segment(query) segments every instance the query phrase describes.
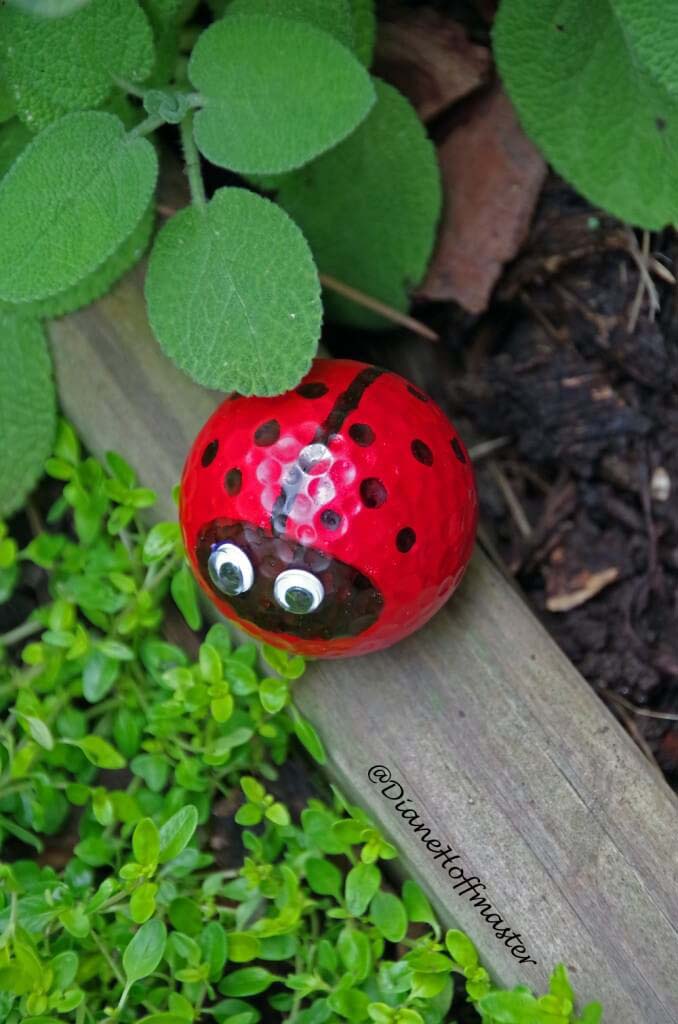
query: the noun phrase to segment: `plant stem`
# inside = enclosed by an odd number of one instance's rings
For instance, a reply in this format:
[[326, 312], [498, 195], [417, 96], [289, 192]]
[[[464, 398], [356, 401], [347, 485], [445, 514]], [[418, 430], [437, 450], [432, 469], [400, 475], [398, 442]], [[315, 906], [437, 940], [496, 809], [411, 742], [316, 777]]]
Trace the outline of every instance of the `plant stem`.
[[149, 115], [127, 134], [127, 138], [132, 139], [138, 137], [143, 137], [151, 133], [165, 123], [164, 118], [153, 115]]
[[427, 340], [435, 342], [439, 341], [439, 335], [426, 325], [408, 315], [401, 312], [373, 297], [327, 274], [319, 274], [320, 280], [323, 286], [401, 326], [405, 327]]
[[125, 79], [114, 76], [113, 80], [118, 87], [123, 91], [140, 99], [144, 99], [145, 91], [142, 87], [137, 86]]
[[192, 112], [181, 122], [180, 127], [181, 142], [185, 161], [185, 169], [189, 183], [192, 201], [196, 207], [203, 209], [206, 204], [206, 196], [200, 166], [200, 157], [192, 134], [193, 116]]
[[4, 634], [0, 635], [0, 646], [9, 646], [22, 640], [38, 632], [44, 628], [43, 623], [35, 619], [30, 619]]

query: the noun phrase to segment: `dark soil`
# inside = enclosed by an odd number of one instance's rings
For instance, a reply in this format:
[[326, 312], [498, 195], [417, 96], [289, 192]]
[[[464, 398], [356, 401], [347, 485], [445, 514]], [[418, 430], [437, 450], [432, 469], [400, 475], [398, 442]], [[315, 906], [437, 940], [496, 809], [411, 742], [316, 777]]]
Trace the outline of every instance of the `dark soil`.
[[[476, 467], [482, 510], [481, 541], [503, 569], [515, 578], [553, 636], [651, 759], [656, 761], [675, 788], [678, 783], [678, 309], [675, 285], [662, 278], [662, 267], [672, 268], [677, 246], [672, 231], [653, 240], [653, 253], [644, 259], [640, 240], [625, 226], [594, 209], [553, 175], [545, 185], [527, 242], [498, 285], [488, 313], [473, 318], [454, 305], [419, 310], [419, 316], [440, 331], [442, 344], [434, 345], [410, 335], [391, 339], [341, 334], [331, 339], [335, 353], [360, 355], [403, 372], [438, 399], [456, 421], [470, 446], [477, 446]], [[660, 307], [653, 316], [638, 261], [646, 263]], [[483, 442], [497, 440], [497, 448], [483, 455]]]

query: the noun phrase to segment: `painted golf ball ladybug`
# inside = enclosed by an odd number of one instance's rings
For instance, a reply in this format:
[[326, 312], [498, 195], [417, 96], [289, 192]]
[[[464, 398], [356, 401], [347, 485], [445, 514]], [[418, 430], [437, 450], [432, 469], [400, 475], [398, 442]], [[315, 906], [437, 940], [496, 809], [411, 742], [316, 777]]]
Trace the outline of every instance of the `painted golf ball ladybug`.
[[223, 402], [203, 427], [189, 454], [182, 478], [180, 512], [184, 541], [198, 579], [220, 611], [261, 640], [308, 656], [333, 657], [368, 653], [390, 645], [420, 627], [440, 608], [459, 582], [472, 552], [477, 516], [477, 500], [472, 468], [466, 451], [449, 420], [435, 403], [397, 375], [357, 361], [318, 359], [297, 389], [272, 398], [232, 396]]

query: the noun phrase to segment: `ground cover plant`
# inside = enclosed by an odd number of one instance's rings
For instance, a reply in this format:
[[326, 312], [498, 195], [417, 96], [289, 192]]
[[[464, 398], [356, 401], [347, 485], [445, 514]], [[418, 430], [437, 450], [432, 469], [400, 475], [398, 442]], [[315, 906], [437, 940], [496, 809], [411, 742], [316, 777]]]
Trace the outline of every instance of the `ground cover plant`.
[[[195, 659], [165, 637], [164, 626], [172, 598], [193, 630], [202, 626], [193, 581], [186, 567], [175, 522], [146, 527], [139, 516], [155, 500], [122, 458], [109, 453], [105, 466], [83, 455], [72, 429], [62, 421], [47, 471], [58, 482], [41, 525], [21, 547], [3, 522], [0, 544], [0, 601], [19, 600], [26, 572], [39, 582], [45, 600], [0, 637], [0, 842], [0, 1018], [11, 1024], [108, 1021], [174, 1024], [198, 1020], [237, 1021], [284, 1020], [307, 1024], [372, 1021], [376, 1024], [435, 1024], [449, 1019], [455, 983], [486, 1024], [596, 1024], [602, 1013], [595, 1003], [576, 1014], [566, 970], [556, 967], [548, 993], [538, 998], [524, 988], [504, 992], [493, 986], [469, 938], [454, 929], [443, 934], [424, 892], [411, 880], [399, 886], [386, 873], [397, 852], [361, 811], [318, 780], [318, 794], [293, 812], [274, 794], [293, 745], [300, 743], [317, 763], [326, 759], [321, 740], [290, 702], [290, 691], [304, 670], [304, 661], [265, 647], [262, 660], [251, 642], [236, 647], [223, 624], [203, 630]], [[242, 845], [230, 859], [220, 858], [224, 802], [242, 830]], [[63, 851], [55, 868], [49, 851]]]

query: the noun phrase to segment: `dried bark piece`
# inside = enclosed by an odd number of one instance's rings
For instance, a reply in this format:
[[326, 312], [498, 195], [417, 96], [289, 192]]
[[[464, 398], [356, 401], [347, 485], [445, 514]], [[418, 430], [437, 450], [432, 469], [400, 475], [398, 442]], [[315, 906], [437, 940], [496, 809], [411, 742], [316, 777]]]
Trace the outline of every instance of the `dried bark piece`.
[[500, 85], [496, 85], [487, 93], [470, 101], [466, 117], [453, 128], [439, 150], [445, 199], [443, 216], [437, 246], [425, 280], [418, 292], [420, 298], [435, 300], [455, 300], [470, 313], [480, 313], [487, 307], [490, 295], [505, 263], [514, 257], [526, 237], [536, 201], [546, 174], [545, 162], [520, 127], [515, 111]]
[[456, 101], [472, 92], [489, 79], [491, 64], [489, 49], [470, 41], [464, 27], [444, 13], [429, 7], [413, 9], [397, 7], [386, 12], [380, 21], [376, 47], [374, 70], [376, 74], [393, 84], [408, 98], [424, 121], [432, 119]]

